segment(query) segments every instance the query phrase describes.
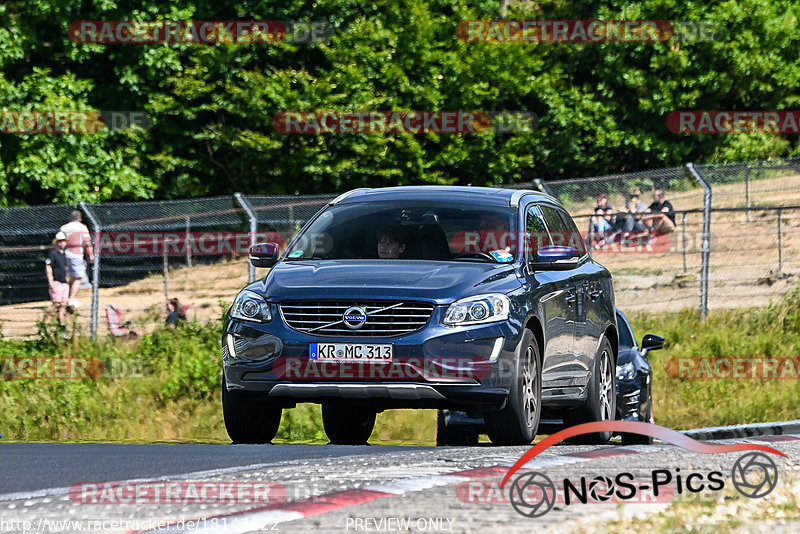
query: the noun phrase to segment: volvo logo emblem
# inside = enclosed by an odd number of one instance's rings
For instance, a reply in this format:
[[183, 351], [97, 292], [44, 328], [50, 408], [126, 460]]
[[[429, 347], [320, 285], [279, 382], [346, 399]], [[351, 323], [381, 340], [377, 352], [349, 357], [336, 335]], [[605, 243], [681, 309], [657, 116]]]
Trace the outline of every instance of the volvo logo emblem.
[[366, 323], [367, 317], [365, 309], [361, 307], [349, 307], [344, 313], [342, 317], [343, 323], [349, 328], [355, 330], [361, 328]]

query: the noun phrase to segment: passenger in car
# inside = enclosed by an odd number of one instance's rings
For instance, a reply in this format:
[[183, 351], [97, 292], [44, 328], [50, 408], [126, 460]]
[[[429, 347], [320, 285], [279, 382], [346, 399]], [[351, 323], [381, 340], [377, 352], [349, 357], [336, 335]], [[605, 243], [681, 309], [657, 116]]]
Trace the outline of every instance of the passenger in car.
[[409, 241], [408, 234], [402, 226], [391, 224], [380, 227], [377, 232], [378, 242], [377, 250], [379, 258], [384, 259], [397, 259], [405, 251]]

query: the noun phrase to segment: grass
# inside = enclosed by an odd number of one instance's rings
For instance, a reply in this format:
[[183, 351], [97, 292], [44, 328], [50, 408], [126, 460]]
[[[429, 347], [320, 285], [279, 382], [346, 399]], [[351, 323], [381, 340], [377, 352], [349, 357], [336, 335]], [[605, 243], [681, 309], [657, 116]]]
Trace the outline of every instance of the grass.
[[796, 286], [782, 301], [763, 308], [712, 312], [705, 323], [701, 322], [699, 313], [686, 310], [677, 314], [636, 313], [628, 316], [639, 339], [646, 333], [654, 333], [666, 337], [665, 349], [650, 354], [653, 376], [654, 418], [658, 424], [676, 429], [800, 418], [797, 400], [800, 395], [800, 379], [678, 379], [667, 376], [666, 367], [668, 359], [691, 357], [726, 357], [769, 358], [796, 357], [800, 352], [800, 286]]
[[[0, 431], [6, 441], [44, 441], [189, 442], [227, 443], [228, 439], [222, 419], [220, 394], [221, 362], [219, 354], [220, 322], [205, 324], [190, 322], [178, 330], [159, 329], [135, 342], [77, 339], [67, 342], [49, 333], [33, 341], [0, 340], [0, 362], [11, 357], [58, 357], [97, 358], [108, 365], [125, 361], [141, 369], [136, 377], [100, 375], [96, 380], [0, 380]], [[800, 380], [681, 380], [668, 377], [665, 366], [670, 358], [708, 356], [793, 357], [800, 353], [800, 285], [781, 301], [764, 308], [713, 312], [704, 324], [694, 310], [668, 314], [628, 314], [638, 338], [649, 331], [666, 337], [666, 348], [650, 355], [653, 371], [654, 417], [657, 423], [675, 429], [799, 418], [796, 398], [800, 398]], [[433, 445], [435, 438], [436, 410], [391, 410], [379, 415], [370, 443]], [[302, 404], [284, 413], [276, 442], [326, 443], [318, 405]]]

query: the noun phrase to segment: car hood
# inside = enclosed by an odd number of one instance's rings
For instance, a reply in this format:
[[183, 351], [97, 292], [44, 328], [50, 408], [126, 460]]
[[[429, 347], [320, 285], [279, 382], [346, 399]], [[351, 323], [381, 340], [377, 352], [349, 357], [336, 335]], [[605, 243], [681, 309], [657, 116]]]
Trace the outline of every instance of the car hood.
[[635, 349], [631, 347], [620, 346], [618, 352], [617, 365], [620, 365], [642, 359], [641, 354]]
[[300, 298], [324, 299], [329, 298], [411, 298], [445, 304], [467, 296], [491, 292], [507, 293], [521, 286], [513, 265], [465, 262], [375, 260], [296, 260], [288, 262], [279, 262], [264, 279], [253, 284], [248, 288], [260, 293], [271, 301]]

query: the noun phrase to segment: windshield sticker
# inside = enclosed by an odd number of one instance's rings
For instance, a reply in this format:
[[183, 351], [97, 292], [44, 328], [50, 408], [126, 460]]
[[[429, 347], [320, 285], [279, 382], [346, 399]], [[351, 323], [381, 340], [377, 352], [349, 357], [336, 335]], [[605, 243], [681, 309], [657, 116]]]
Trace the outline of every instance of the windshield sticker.
[[293, 252], [288, 255], [289, 258], [295, 258], [302, 257], [304, 253], [304, 251], [303, 250], [298, 250]]
[[489, 253], [495, 260], [501, 263], [508, 263], [513, 261], [513, 255], [508, 252], [504, 250], [494, 250]]

